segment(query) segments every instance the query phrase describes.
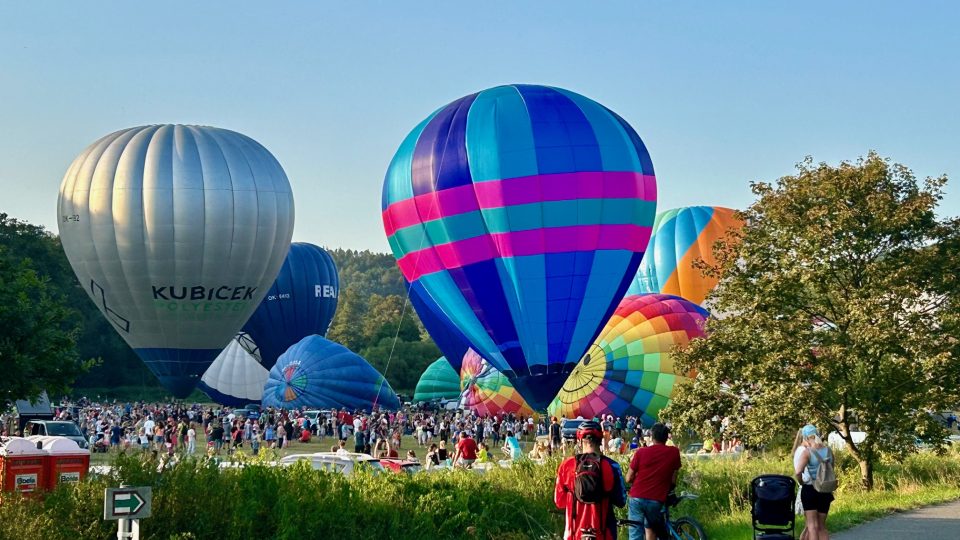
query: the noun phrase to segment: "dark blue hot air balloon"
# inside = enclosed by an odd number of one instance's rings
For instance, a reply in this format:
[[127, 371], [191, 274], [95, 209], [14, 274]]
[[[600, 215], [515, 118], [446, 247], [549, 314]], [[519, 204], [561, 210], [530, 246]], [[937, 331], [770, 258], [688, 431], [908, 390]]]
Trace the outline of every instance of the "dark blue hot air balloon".
[[339, 278], [333, 258], [323, 249], [310, 243], [292, 243], [278, 276], [265, 297], [243, 328], [259, 349], [257, 353], [264, 367], [270, 369], [288, 348], [308, 335], [325, 335], [336, 311], [339, 292]]
[[263, 393], [262, 405], [290, 409], [307, 407], [316, 408], [340, 408], [369, 411], [375, 407], [388, 410], [397, 410], [400, 406], [399, 398], [382, 375], [365, 360], [342, 345], [313, 334], [305, 338], [283, 353], [270, 371]]

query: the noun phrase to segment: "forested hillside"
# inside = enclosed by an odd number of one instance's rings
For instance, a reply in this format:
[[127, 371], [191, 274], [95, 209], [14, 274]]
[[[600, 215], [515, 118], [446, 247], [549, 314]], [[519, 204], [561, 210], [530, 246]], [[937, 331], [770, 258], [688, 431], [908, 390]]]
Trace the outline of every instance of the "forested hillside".
[[[391, 255], [334, 248], [331, 253], [337, 263], [341, 284], [338, 312], [328, 332], [329, 338], [342, 343], [363, 356], [385, 375], [396, 391], [410, 393], [423, 369], [441, 354], [426, 334], [406, 299], [404, 282]], [[0, 260], [30, 269], [46, 282], [46, 289], [53, 301], [69, 310], [69, 329], [76, 331], [76, 352], [80, 359], [99, 359], [98, 363], [72, 385], [79, 391], [88, 388], [105, 389], [123, 387], [139, 387], [152, 390], [161, 388], [155, 378], [105, 319], [82, 289], [67, 261], [57, 236], [43, 228], [0, 213]]]

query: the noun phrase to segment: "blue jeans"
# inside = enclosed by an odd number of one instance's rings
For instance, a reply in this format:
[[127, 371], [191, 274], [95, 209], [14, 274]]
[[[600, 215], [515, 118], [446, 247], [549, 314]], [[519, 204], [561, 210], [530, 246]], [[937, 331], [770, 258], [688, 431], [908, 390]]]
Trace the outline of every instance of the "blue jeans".
[[630, 497], [628, 500], [628, 519], [644, 523], [643, 528], [632, 526], [628, 527], [629, 537], [630, 540], [643, 540], [645, 532], [644, 528], [648, 528], [663, 531], [664, 527], [663, 516], [663, 504], [657, 501]]

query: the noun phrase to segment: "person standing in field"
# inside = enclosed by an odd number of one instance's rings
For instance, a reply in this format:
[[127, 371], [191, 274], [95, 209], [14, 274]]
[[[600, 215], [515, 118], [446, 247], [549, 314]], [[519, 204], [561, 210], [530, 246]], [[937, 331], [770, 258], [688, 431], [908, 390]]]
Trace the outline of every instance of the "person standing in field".
[[616, 540], [617, 528], [613, 507], [623, 507], [626, 501], [620, 468], [616, 461], [604, 456], [602, 451], [603, 431], [599, 422], [585, 421], [579, 427], [575, 436], [580, 444], [580, 453], [565, 459], [558, 468], [555, 486], [554, 501], [556, 507], [565, 511], [564, 540]]
[[186, 434], [187, 444], [187, 454], [192, 455], [196, 452], [196, 431], [192, 422], [191, 422], [188, 429]]
[[663, 517], [664, 505], [668, 495], [676, 485], [677, 477], [681, 464], [679, 449], [674, 446], [666, 446], [669, 430], [663, 423], [655, 423], [651, 429], [652, 445], [639, 448], [635, 451], [626, 474], [626, 483], [632, 484], [629, 493], [629, 520], [644, 522], [644, 532], [637, 527], [629, 527], [629, 540], [655, 540], [665, 534], [666, 528]]
[[833, 493], [823, 493], [814, 488], [814, 481], [817, 477], [819, 465], [823, 462], [833, 460], [832, 452], [823, 443], [816, 427], [808, 423], [801, 429], [802, 443], [795, 455], [795, 477], [801, 485], [801, 490], [800, 494], [805, 518], [805, 531], [807, 540], [829, 540], [829, 533], [826, 526], [826, 521], [830, 506], [834, 498]]

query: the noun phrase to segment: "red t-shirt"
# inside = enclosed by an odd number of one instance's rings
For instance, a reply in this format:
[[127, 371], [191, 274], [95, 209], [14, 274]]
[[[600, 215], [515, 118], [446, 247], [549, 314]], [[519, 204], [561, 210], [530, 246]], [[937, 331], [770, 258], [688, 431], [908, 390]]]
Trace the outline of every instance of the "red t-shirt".
[[471, 437], [466, 437], [459, 440], [456, 446], [456, 448], [461, 458], [467, 460], [476, 460], [477, 458], [478, 445]]
[[680, 452], [678, 448], [661, 444], [655, 444], [651, 446], [638, 448], [631, 460], [630, 467], [634, 474], [633, 482], [629, 492], [629, 497], [665, 502], [672, 484], [674, 473], [681, 468]]
[[[554, 501], [557, 508], [565, 510], [566, 523], [563, 539], [568, 540], [579, 540], [581, 529], [592, 528], [599, 530], [597, 538], [601, 540], [615, 540], [615, 528], [611, 529], [609, 519], [613, 511], [612, 499], [608, 498], [597, 504], [583, 504], [576, 501], [574, 491], [577, 464], [576, 457], [568, 457], [561, 464], [558, 469], [555, 487]], [[601, 477], [604, 491], [613, 491], [616, 478], [612, 468], [605, 460], [601, 461]]]

